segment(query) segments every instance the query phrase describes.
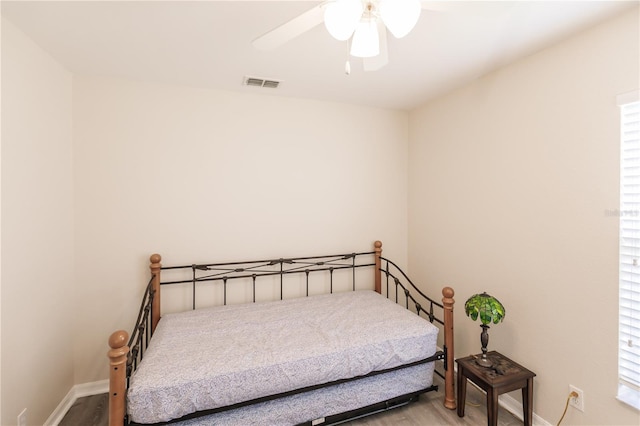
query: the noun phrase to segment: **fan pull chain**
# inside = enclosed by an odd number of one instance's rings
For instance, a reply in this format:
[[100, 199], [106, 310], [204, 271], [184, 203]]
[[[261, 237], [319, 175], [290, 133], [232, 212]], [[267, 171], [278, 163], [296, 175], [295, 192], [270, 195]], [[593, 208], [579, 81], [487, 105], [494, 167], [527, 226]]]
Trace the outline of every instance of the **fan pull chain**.
[[347, 42], [347, 57], [345, 65], [345, 73], [346, 75], [350, 75], [351, 71], [349, 56], [350, 58], [350, 45], [351, 39], [348, 39]]

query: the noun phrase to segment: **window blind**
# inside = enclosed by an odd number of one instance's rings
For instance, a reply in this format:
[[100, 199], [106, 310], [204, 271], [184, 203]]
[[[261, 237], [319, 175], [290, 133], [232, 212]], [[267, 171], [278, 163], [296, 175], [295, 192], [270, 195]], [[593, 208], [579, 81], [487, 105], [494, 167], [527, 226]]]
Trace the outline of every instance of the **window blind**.
[[621, 190], [619, 215], [620, 221], [619, 323], [619, 380], [621, 385], [629, 387], [634, 390], [640, 390], [640, 101], [621, 104], [621, 175], [620, 190]]

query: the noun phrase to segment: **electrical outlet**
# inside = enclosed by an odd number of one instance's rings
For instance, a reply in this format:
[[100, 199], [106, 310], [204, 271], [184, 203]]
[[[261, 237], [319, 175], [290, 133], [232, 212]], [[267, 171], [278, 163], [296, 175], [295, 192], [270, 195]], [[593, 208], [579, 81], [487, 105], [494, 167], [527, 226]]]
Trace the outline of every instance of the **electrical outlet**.
[[584, 394], [582, 390], [572, 385], [569, 385], [569, 393], [574, 392], [579, 396], [575, 397], [573, 395], [570, 399], [569, 404], [580, 411], [584, 412]]
[[17, 426], [27, 426], [27, 410], [26, 408], [18, 415], [17, 420]]

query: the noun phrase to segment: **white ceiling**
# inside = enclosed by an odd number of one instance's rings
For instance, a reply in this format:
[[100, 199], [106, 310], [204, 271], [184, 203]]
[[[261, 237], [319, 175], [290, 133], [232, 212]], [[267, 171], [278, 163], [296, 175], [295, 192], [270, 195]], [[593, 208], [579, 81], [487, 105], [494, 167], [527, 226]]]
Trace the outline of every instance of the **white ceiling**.
[[[351, 76], [344, 73], [347, 50], [346, 42], [335, 41], [321, 24], [275, 50], [264, 52], [253, 48], [251, 40], [321, 3], [317, 1], [80, 1], [61, 2], [1, 1], [2, 14], [73, 73], [121, 77], [138, 80], [256, 93], [336, 101], [387, 108], [409, 110], [430, 99], [508, 63], [530, 54], [597, 23], [638, 5], [636, 1], [424, 1], [433, 10], [423, 10], [417, 26], [408, 36], [399, 40], [388, 35], [389, 65], [375, 72], [364, 72], [359, 58], [351, 58]], [[278, 89], [257, 88], [242, 85], [244, 75], [283, 81]]]

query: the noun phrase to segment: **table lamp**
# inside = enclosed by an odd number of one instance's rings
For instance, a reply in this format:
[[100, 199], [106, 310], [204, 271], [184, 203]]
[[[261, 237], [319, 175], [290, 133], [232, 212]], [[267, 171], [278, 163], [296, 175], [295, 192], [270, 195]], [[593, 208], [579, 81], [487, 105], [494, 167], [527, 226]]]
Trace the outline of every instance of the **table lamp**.
[[481, 336], [482, 352], [481, 358], [476, 361], [481, 367], [491, 367], [492, 363], [488, 358], [486, 354], [489, 337], [488, 334], [489, 324], [492, 323], [496, 324], [503, 320], [506, 313], [503, 305], [495, 298], [485, 292], [471, 296], [465, 303], [465, 313], [473, 320], [480, 318], [482, 330]]

